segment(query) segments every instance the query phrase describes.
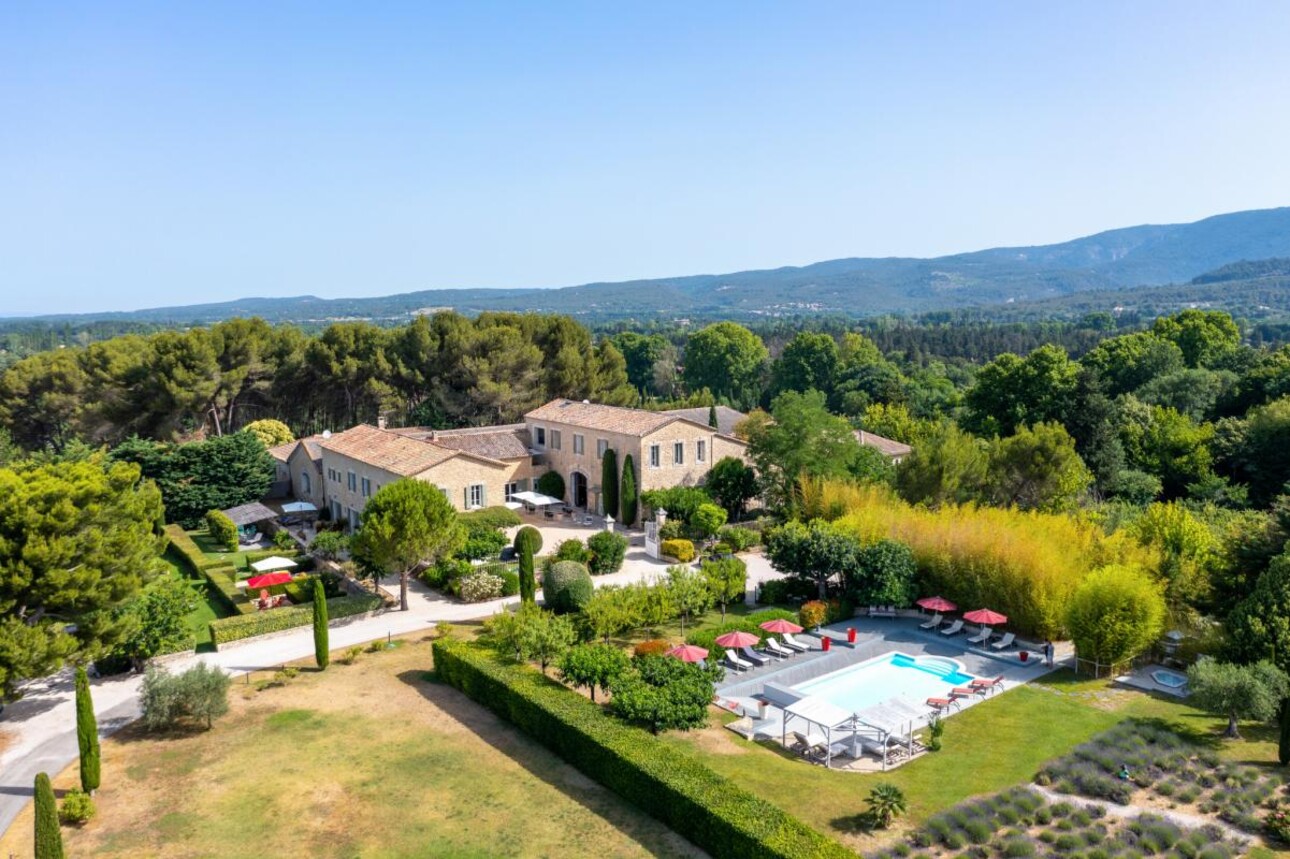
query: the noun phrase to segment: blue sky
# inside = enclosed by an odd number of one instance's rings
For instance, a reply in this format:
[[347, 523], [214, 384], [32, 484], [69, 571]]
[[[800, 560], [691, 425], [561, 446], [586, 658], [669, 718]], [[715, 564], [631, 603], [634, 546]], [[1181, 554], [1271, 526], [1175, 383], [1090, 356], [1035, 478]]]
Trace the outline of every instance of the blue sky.
[[629, 10], [607, 3], [15, 3], [0, 4], [0, 315], [124, 309], [266, 295], [358, 296], [463, 286], [541, 286], [801, 264], [843, 256], [934, 255], [998, 245], [1048, 243], [1118, 226], [1193, 220], [1220, 212], [1290, 204], [1290, 51], [1290, 3], [983, 3], [648, 3]]

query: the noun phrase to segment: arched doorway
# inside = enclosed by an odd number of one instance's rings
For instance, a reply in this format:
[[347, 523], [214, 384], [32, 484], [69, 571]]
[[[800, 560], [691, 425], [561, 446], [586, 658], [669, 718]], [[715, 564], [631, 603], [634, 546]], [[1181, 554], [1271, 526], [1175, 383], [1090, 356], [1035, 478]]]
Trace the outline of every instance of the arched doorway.
[[582, 473], [578, 471], [573, 471], [570, 475], [570, 499], [573, 506], [579, 508], [586, 508], [588, 499], [588, 486], [587, 477]]

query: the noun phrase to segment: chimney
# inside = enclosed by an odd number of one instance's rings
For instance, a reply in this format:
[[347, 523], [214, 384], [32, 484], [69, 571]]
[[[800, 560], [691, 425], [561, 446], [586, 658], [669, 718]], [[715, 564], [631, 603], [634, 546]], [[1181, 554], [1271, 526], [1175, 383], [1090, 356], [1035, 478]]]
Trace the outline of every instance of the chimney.
[[385, 415], [379, 415], [377, 418], [377, 425], [378, 429], [384, 430], [387, 426], [387, 421]]

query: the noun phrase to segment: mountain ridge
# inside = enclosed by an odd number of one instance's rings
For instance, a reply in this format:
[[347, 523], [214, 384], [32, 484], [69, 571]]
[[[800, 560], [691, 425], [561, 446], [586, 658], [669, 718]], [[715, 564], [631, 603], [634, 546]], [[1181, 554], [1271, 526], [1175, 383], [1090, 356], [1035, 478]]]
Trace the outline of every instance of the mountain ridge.
[[592, 318], [683, 318], [688, 316], [750, 318], [824, 313], [865, 316], [887, 313], [912, 313], [1018, 302], [1030, 303], [1078, 293], [1185, 283], [1226, 266], [1290, 255], [1290, 207], [1220, 214], [1186, 224], [1152, 224], [1117, 228], [1049, 245], [997, 247], [932, 258], [900, 257], [848, 257], [795, 266], [726, 273], [594, 282], [563, 287], [431, 289], [377, 297], [327, 299], [312, 295], [242, 298], [231, 301], [113, 312], [27, 316], [22, 321], [77, 322], [103, 320], [124, 320], [176, 324], [203, 324], [237, 316], [259, 315], [273, 322], [321, 322], [344, 319], [397, 321], [442, 308], [470, 314], [488, 311], [548, 311]]

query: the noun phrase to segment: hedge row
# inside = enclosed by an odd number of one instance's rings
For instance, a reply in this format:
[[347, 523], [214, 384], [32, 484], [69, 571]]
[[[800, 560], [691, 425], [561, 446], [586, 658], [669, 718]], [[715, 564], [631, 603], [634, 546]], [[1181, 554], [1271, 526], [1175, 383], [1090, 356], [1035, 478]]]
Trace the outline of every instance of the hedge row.
[[165, 526], [164, 530], [172, 546], [176, 548], [193, 574], [200, 576], [208, 569], [228, 565], [228, 561], [223, 559], [209, 557], [204, 553], [191, 537], [180, 525], [173, 523]]
[[253, 611], [254, 607], [245, 591], [236, 587], [237, 574], [235, 568], [229, 564], [204, 570], [202, 574], [210, 585], [219, 595], [228, 608], [236, 612], [243, 614]]
[[[298, 605], [215, 620], [209, 624], [212, 639], [216, 647], [234, 641], [265, 634], [310, 625], [312, 621], [313, 605]], [[334, 597], [327, 600], [329, 621], [377, 610], [384, 603], [380, 597], [372, 595]]]
[[851, 851], [703, 765], [699, 761], [642, 730], [615, 719], [593, 703], [527, 667], [503, 664], [488, 650], [448, 638], [433, 643], [435, 669], [440, 678], [512, 723], [593, 779], [651, 815], [718, 859], [833, 857], [855, 859]]

